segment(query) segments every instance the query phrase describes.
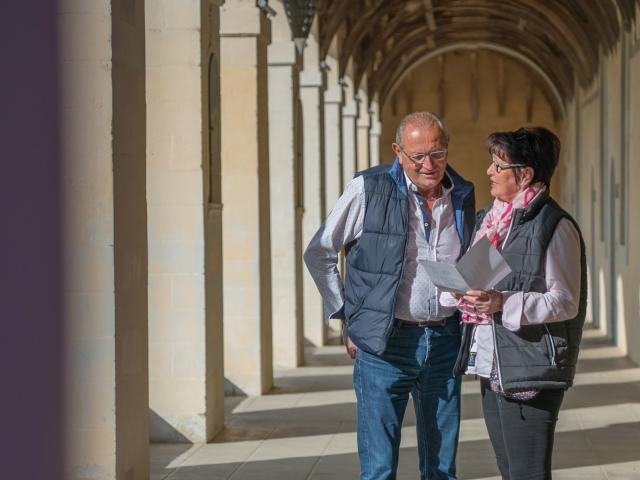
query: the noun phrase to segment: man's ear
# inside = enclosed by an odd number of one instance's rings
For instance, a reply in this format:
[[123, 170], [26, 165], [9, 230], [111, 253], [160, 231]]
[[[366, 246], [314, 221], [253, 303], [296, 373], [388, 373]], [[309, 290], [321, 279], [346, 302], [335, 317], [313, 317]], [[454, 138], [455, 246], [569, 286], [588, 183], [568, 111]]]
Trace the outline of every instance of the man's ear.
[[396, 156], [399, 160], [400, 164], [402, 164], [402, 156], [400, 155], [401, 151], [400, 152], [400, 147], [397, 143], [393, 142], [391, 146], [392, 146], [392, 150], [393, 150]]

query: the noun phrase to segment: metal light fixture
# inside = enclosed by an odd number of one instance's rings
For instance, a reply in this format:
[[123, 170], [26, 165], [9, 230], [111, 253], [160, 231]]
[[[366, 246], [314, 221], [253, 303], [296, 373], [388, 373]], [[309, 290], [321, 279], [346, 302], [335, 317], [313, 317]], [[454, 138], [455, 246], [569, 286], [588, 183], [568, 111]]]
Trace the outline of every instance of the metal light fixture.
[[299, 52], [302, 52], [306, 43], [306, 40], [310, 32], [312, 23], [316, 12], [317, 0], [283, 0], [286, 13], [292, 34], [293, 39]]
[[269, 16], [276, 16], [277, 12], [271, 7], [268, 4], [268, 0], [256, 0], [256, 5], [258, 8]]

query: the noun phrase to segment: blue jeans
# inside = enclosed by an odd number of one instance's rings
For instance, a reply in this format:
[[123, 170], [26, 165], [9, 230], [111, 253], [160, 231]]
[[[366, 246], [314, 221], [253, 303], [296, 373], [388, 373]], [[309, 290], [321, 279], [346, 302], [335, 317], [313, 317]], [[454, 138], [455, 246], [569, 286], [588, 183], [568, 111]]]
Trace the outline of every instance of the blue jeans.
[[402, 423], [410, 392], [414, 400], [421, 480], [456, 479], [455, 461], [459, 435], [461, 378], [452, 373], [460, 344], [460, 327], [457, 321], [450, 319], [444, 326], [423, 328], [407, 326], [396, 326], [384, 354], [379, 356], [361, 350], [357, 351], [354, 372], [354, 384], [357, 400], [357, 433], [361, 480], [396, 479]]

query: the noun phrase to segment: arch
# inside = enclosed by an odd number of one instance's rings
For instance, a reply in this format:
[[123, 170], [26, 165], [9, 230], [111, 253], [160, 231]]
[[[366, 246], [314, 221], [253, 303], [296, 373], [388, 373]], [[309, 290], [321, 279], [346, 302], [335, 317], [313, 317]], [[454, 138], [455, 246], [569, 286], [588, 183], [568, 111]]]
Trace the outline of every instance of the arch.
[[370, 92], [385, 97], [398, 80], [398, 75], [392, 71], [398, 67], [410, 68], [413, 63], [422, 61], [427, 54], [471, 42], [480, 42], [523, 62], [540, 78], [542, 87], [558, 115], [565, 109], [559, 106], [573, 96], [575, 85], [586, 87], [596, 75], [600, 55], [614, 46], [622, 28], [630, 28], [639, 0], [605, 0], [587, 3], [580, 0], [569, 0], [562, 2], [550, 2], [543, 0], [502, 0], [499, 6], [483, 0], [398, 0], [318, 0], [318, 14], [320, 21], [319, 38], [321, 58], [325, 57], [334, 38], [339, 35], [339, 75], [343, 76], [347, 65], [353, 60], [355, 68], [352, 77], [356, 89], [364, 75], [369, 79]]
[[387, 98], [391, 96], [399, 84], [415, 69], [420, 65], [425, 62], [444, 53], [459, 50], [488, 50], [500, 53], [524, 64], [534, 72], [544, 83], [543, 93], [552, 95], [548, 99], [557, 118], [563, 118], [565, 113], [563, 100], [560, 91], [551, 79], [541, 67], [527, 57], [516, 51], [507, 47], [487, 42], [457, 42], [427, 52], [422, 54], [420, 58], [413, 61], [409, 67], [405, 70], [390, 84], [386, 90], [377, 92], [380, 100], [380, 108], [384, 107]]
[[[567, 58], [583, 84], [589, 80], [589, 73], [596, 68], [598, 59], [598, 44], [571, 17], [564, 18], [554, 10], [545, 5], [531, 4], [530, 8], [524, 10], [513, 1], [504, 1], [499, 11], [487, 5], [470, 3], [450, 5], [434, 8], [434, 12], [440, 12], [440, 26], [432, 33], [422, 21], [405, 22], [386, 35], [381, 36], [365, 50], [360, 68], [370, 68], [375, 55], [390, 37], [401, 37], [402, 40], [394, 42], [394, 48], [398, 50], [398, 45], [411, 38], [419, 38], [423, 44], [427, 35], [438, 35], [440, 41], [456, 40], [448, 37], [458, 34], [462, 30], [466, 30], [471, 26], [477, 26], [475, 35], [480, 38], [489, 31], [496, 33], [496, 26], [500, 25], [499, 33], [506, 31], [514, 31], [512, 42], [526, 45], [533, 44], [531, 49], [538, 51], [540, 45], [546, 50], [553, 49], [545, 67], [549, 69], [563, 65]], [[521, 24], [513, 21], [516, 16], [526, 27], [526, 35], [523, 35]]]
[[[504, 22], [505, 29], [500, 31], [490, 31], [483, 30], [480, 24], [471, 25], [467, 23], [448, 27], [445, 34], [436, 36], [436, 45], [442, 46], [465, 41], [481, 41], [502, 46], [521, 53], [545, 71], [562, 94], [563, 98], [568, 98], [573, 94], [574, 82], [574, 71], [571, 66], [571, 61], [554, 65], [554, 60], [558, 55], [549, 43], [537, 38], [529, 39], [527, 44], [518, 43], [518, 32], [513, 30], [510, 24]], [[407, 57], [414, 58], [429, 50], [429, 45], [425, 43], [423, 35], [417, 33], [396, 44], [392, 51], [388, 52], [379, 72], [371, 77], [372, 90], [384, 89], [384, 85], [388, 82], [388, 77], [394, 75], [394, 70], [406, 66], [409, 62], [403, 59], [403, 51]]]

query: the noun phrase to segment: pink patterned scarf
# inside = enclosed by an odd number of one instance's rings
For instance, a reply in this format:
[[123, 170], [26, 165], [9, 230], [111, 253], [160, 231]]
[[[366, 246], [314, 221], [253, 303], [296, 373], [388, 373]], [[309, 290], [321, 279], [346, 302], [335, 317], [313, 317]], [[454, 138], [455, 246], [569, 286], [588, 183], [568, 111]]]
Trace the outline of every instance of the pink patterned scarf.
[[[514, 209], [522, 209], [527, 207], [531, 202], [545, 187], [543, 183], [536, 183], [521, 191], [510, 203], [501, 201], [495, 198], [492, 207], [483, 220], [482, 224], [476, 232], [473, 243], [474, 244], [482, 238], [487, 237], [496, 249], [501, 250], [502, 244], [507, 234], [512, 217]], [[485, 324], [490, 323], [491, 319], [491, 315], [475, 312], [473, 307], [466, 302], [461, 298], [458, 302], [458, 309], [462, 312], [461, 317], [462, 322], [470, 323]]]

